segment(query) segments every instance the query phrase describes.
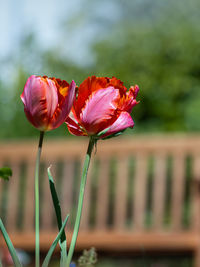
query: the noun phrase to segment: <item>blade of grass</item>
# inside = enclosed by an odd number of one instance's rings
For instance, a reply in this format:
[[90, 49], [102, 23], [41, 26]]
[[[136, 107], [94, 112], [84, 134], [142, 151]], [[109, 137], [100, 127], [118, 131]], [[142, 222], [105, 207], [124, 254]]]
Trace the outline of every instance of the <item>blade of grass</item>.
[[48, 266], [52, 255], [62, 235], [68, 219], [69, 217], [69, 216], [68, 214], [64, 222], [63, 223], [61, 228], [57, 236], [53, 242], [46, 256], [42, 265], [42, 267], [46, 267]]
[[[53, 177], [50, 170], [51, 167], [50, 166], [47, 170], [48, 174], [50, 189], [52, 198], [55, 211], [57, 220], [57, 223], [59, 231], [61, 230], [62, 224], [62, 218], [61, 209], [58, 197], [55, 186]], [[67, 243], [66, 238], [65, 231], [63, 231], [60, 239], [59, 243], [61, 250], [61, 265], [65, 266], [66, 261], [67, 257]]]
[[15, 249], [13, 245], [5, 228], [1, 219], [0, 220], [0, 229], [3, 235], [5, 241], [7, 245], [13, 261], [15, 266], [18, 267], [22, 267], [22, 264], [20, 262]]

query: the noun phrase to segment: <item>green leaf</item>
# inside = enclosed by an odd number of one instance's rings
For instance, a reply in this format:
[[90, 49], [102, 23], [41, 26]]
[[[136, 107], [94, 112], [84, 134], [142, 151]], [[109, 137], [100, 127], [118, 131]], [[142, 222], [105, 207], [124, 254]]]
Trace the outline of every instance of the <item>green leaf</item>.
[[62, 235], [68, 219], [69, 217], [69, 216], [68, 214], [64, 222], [63, 223], [61, 228], [57, 236], [53, 242], [46, 256], [42, 265], [42, 267], [46, 267], [48, 266], [52, 255]]
[[[50, 170], [51, 167], [50, 167], [46, 170], [48, 171], [48, 175], [50, 188], [52, 198], [54, 207], [56, 213], [57, 223], [59, 230], [61, 229], [62, 225], [62, 220], [61, 209], [58, 197], [55, 186], [54, 182], [53, 177]], [[64, 232], [61, 237], [61, 241], [67, 240], [66, 239], [65, 233]]]
[[20, 262], [14, 247], [5, 228], [1, 219], [0, 220], [0, 229], [3, 235], [5, 241], [7, 245], [13, 261], [15, 266], [18, 267], [22, 267], [21, 263]]
[[4, 167], [0, 168], [0, 178], [4, 179], [5, 180], [9, 180], [10, 176], [12, 176], [12, 170], [8, 167]]
[[116, 137], [122, 134], [125, 130], [122, 130], [122, 131], [115, 133], [104, 138], [101, 138], [104, 140], [109, 139], [115, 137]]
[[[59, 231], [61, 230], [62, 224], [62, 218], [61, 209], [58, 197], [55, 186], [52, 174], [51, 175], [50, 166], [47, 170], [48, 174], [50, 189], [52, 198], [55, 211], [57, 220], [57, 223]], [[61, 262], [65, 262], [66, 261], [67, 251], [67, 245], [65, 232], [63, 230], [63, 232], [60, 239], [59, 243], [61, 250]]]
[[97, 137], [101, 137], [103, 135], [107, 133], [110, 128], [109, 126], [108, 128], [107, 128], [103, 130], [97, 134]]

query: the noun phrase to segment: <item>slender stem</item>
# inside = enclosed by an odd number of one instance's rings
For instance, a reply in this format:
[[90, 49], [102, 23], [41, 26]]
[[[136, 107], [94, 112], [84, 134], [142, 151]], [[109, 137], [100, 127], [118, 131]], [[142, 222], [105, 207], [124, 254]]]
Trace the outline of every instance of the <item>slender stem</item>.
[[35, 173], [35, 265], [36, 267], [40, 267], [40, 249], [39, 230], [39, 174], [40, 158], [41, 154], [42, 146], [43, 141], [44, 133], [42, 130], [40, 133], [40, 137], [39, 142], [37, 156], [36, 160]]
[[89, 143], [86, 155], [82, 173], [80, 189], [78, 204], [77, 212], [74, 229], [70, 246], [67, 259], [67, 267], [69, 267], [71, 262], [75, 247], [79, 229], [81, 217], [82, 210], [83, 204], [84, 192], [87, 178], [87, 174], [90, 162], [92, 151], [96, 141], [95, 139], [91, 137], [89, 141]]

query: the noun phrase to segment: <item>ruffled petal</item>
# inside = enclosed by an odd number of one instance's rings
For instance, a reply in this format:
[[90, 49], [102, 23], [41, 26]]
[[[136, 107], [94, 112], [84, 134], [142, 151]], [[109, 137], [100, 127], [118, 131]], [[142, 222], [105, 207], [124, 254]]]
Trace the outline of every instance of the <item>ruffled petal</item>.
[[55, 112], [54, 113], [49, 124], [50, 124], [49, 127], [53, 129], [59, 127], [63, 122], [64, 124], [65, 120], [69, 114], [73, 104], [75, 97], [75, 91], [76, 85], [74, 81], [72, 81], [68, 88], [66, 87], [60, 87], [59, 89], [59, 93], [63, 93], [63, 99], [61, 99], [59, 98], [60, 101]]
[[100, 89], [96, 91], [90, 96], [85, 105], [80, 116], [81, 125], [85, 128], [88, 134], [89, 135], [93, 135], [104, 129], [108, 124], [108, 126], [113, 122], [116, 120], [116, 114], [117, 104], [119, 100], [119, 91], [112, 87], [109, 87], [105, 89]]
[[119, 116], [116, 121], [112, 124], [107, 132], [102, 136], [100, 137], [102, 138], [106, 137], [115, 133], [125, 130], [125, 129], [131, 127], [131, 129], [134, 125], [134, 122], [132, 118], [128, 112], [121, 112]]
[[120, 93], [121, 94], [122, 94], [126, 93], [127, 89], [123, 84], [123, 82], [115, 77], [111, 77], [113, 78], [109, 78], [109, 86], [113, 86], [114, 88], [119, 89]]
[[86, 101], [92, 93], [98, 90], [106, 87], [107, 83], [107, 79], [103, 77], [99, 77], [94, 76], [90, 77], [89, 77], [82, 82], [79, 87], [78, 92], [78, 96], [76, 102], [74, 103], [74, 107], [76, 114], [77, 117], [79, 117], [82, 109], [84, 106]]
[[128, 92], [126, 92], [126, 93], [120, 100], [118, 109], [122, 111], [126, 111], [130, 113], [131, 113], [132, 110], [135, 105], [139, 103], [138, 101], [137, 103], [136, 97], [139, 91], [139, 88], [136, 84], [133, 88], [132, 86]]
[[66, 124], [70, 133], [77, 136], [86, 136], [87, 134], [81, 130], [81, 129], [77, 122], [74, 120], [69, 116], [68, 116], [65, 122], [66, 122]]

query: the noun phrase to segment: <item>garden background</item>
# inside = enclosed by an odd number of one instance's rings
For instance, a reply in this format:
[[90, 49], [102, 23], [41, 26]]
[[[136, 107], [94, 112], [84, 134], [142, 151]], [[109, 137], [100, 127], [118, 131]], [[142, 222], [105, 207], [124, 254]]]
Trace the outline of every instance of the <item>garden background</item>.
[[[200, 127], [200, 0], [134, 0], [106, 0], [98, 1], [94, 0], [54, 1], [38, 1], [31, 2], [23, 0], [17, 1], [3, 0], [1, 4], [0, 17], [0, 121], [1, 128], [0, 135], [1, 142], [6, 142], [10, 139], [25, 139], [38, 137], [38, 132], [29, 123], [25, 117], [20, 97], [26, 80], [31, 74], [53, 76], [69, 81], [73, 79], [79, 84], [88, 76], [93, 75], [110, 77], [115, 76], [125, 82], [126, 87], [136, 84], [141, 88], [137, 99], [141, 102], [133, 110], [133, 116], [135, 123], [134, 130], [129, 129], [123, 134], [130, 135], [160, 133], [199, 133]], [[46, 138], [74, 138], [68, 132], [66, 126], [62, 125], [59, 129], [49, 132]], [[184, 267], [188, 264], [186, 258]]]

